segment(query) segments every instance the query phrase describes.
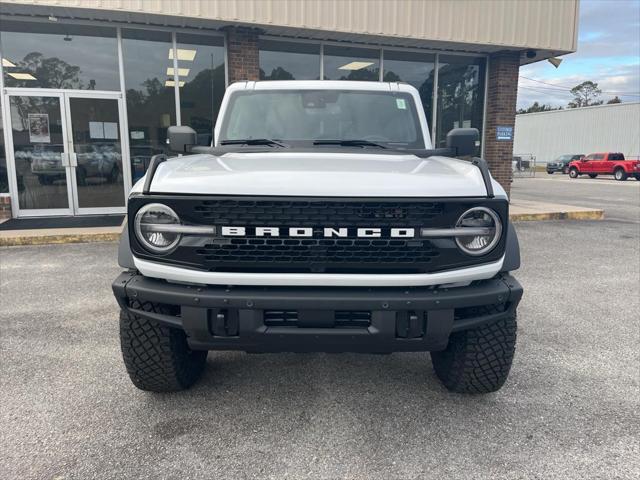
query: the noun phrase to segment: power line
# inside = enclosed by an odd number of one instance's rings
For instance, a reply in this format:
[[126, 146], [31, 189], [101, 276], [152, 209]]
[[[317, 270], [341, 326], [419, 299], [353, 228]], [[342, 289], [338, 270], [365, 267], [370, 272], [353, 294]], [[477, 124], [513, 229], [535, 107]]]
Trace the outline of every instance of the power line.
[[[537, 87], [543, 89], [547, 89], [551, 90], [550, 86], [555, 90], [570, 90], [575, 87], [570, 87], [562, 85], [549, 83], [523, 76], [518, 76], [521, 78], [542, 84], [548, 87]], [[600, 93], [619, 95], [640, 96], [640, 92], [611, 91], [603, 91]]]
[[558, 84], [553, 84], [530, 78], [525, 76], [519, 75], [519, 77], [524, 79], [551, 86], [558, 88], [563, 88], [570, 89], [574, 87], [572, 85], [571, 87], [567, 86]]
[[564, 95], [573, 96], [569, 93], [571, 92], [563, 91], [551, 91], [541, 90], [534, 87], [523, 86], [519, 86], [520, 89], [524, 89], [538, 93], [548, 95], [558, 95], [562, 96]]

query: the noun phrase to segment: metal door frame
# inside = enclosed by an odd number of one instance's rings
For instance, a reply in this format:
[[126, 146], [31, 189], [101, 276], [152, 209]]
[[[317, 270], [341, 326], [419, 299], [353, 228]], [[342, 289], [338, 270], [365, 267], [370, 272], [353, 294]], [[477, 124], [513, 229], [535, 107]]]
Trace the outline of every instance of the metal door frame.
[[[29, 217], [85, 215], [98, 214], [118, 214], [126, 212], [126, 202], [127, 194], [131, 188], [131, 177], [128, 139], [125, 129], [125, 112], [123, 98], [121, 92], [105, 91], [67, 90], [32, 88], [4, 88], [4, 108], [3, 117], [8, 127], [6, 138], [6, 154], [13, 215], [18, 218]], [[40, 97], [51, 97], [58, 98], [60, 103], [63, 143], [63, 160], [66, 172], [68, 203], [68, 208], [45, 209], [20, 209], [14, 149], [10, 100], [11, 96]], [[118, 101], [118, 115], [121, 150], [123, 183], [123, 206], [115, 207], [103, 207], [81, 208], [78, 203], [78, 195], [74, 160], [71, 115], [69, 98], [112, 99]]]

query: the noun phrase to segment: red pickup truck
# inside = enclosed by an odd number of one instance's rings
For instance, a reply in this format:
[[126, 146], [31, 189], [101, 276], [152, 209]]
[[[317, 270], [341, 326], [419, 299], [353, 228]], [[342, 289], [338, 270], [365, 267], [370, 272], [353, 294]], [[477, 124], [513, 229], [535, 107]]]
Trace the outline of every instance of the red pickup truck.
[[613, 175], [616, 180], [623, 181], [632, 176], [640, 181], [640, 161], [636, 160], [626, 160], [622, 153], [607, 152], [609, 153], [596, 153], [590, 154], [583, 158], [569, 163], [569, 176], [572, 178], [577, 178], [581, 175], [586, 174], [593, 179], [599, 175]]

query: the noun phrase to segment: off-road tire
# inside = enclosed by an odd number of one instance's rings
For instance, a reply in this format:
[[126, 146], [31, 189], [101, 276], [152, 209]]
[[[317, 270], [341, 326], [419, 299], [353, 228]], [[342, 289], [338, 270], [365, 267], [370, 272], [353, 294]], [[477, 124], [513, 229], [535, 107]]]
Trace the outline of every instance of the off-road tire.
[[[206, 363], [207, 351], [195, 351], [190, 349], [187, 342], [185, 333], [181, 330], [168, 327], [153, 321], [138, 317], [125, 311], [121, 311], [120, 318], [120, 336], [123, 359], [128, 373], [134, 385], [141, 390], [156, 392], [168, 392], [184, 390], [191, 386], [199, 379]], [[132, 308], [159, 313], [167, 313], [166, 308], [149, 302], [142, 303], [135, 301], [131, 303]]]
[[580, 174], [576, 168], [572, 168], [569, 170], [569, 174], [570, 178], [575, 179], [576, 177], [577, 179]]
[[640, 181], [640, 174], [635, 174], [634, 176], [636, 180]]
[[551, 175], [554, 174], [554, 171], [551, 171], [547, 170], [547, 174]]
[[598, 175], [599, 174], [590, 173], [592, 174], [588, 174], [591, 179], [592, 177], [592, 179], [597, 177]]
[[432, 364], [439, 379], [448, 390], [459, 393], [477, 394], [494, 392], [500, 389], [508, 377], [515, 351], [517, 323], [515, 314], [505, 319], [476, 328], [455, 333], [451, 335], [447, 348], [442, 351], [431, 353]]
[[564, 167], [562, 170], [563, 175], [564, 174], [568, 174], [569, 173], [569, 169], [568, 167]]
[[622, 181], [623, 181], [627, 180], [628, 175], [627, 174], [622, 168], [617, 168], [614, 172], [614, 176], [615, 180]]

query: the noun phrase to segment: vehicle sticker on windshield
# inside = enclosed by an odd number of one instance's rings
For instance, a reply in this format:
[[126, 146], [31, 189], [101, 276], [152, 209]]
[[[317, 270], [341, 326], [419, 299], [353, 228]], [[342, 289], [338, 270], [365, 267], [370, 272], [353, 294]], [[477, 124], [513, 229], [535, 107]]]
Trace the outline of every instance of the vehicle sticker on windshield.
[[406, 103], [405, 99], [398, 98], [396, 101], [397, 108], [400, 109], [405, 110], [406, 108]]

